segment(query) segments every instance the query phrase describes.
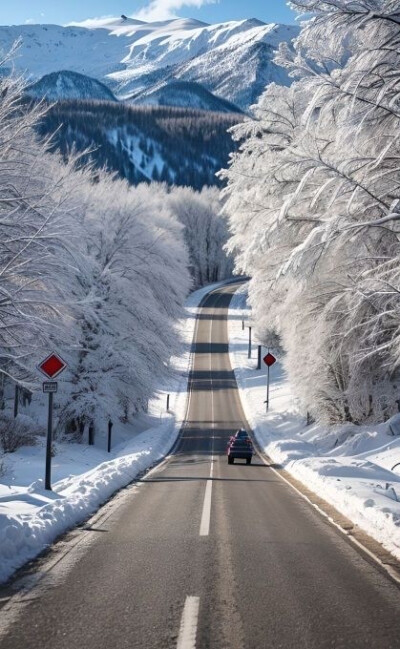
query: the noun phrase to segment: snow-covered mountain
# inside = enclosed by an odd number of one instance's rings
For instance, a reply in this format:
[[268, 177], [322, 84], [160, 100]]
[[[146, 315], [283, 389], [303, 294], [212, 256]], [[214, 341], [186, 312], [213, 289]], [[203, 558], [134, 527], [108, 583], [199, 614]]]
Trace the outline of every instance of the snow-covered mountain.
[[242, 112], [240, 108], [230, 102], [215, 95], [207, 90], [203, 85], [194, 82], [176, 81], [171, 81], [154, 88], [147, 92], [141, 93], [135, 101], [132, 97], [131, 103], [148, 105], [169, 106], [193, 108], [210, 111], [227, 113]]
[[298, 27], [263, 23], [254, 19], [209, 25], [196, 20], [177, 19], [160, 22], [146, 23], [121, 17], [117, 19], [95, 19], [68, 26], [44, 25], [0, 26], [0, 51], [4, 53], [10, 50], [16, 40], [21, 39], [21, 45], [14, 66], [34, 81], [53, 72], [67, 70], [93, 77], [104, 83], [121, 99], [138, 99], [141, 93], [147, 94], [159, 88], [159, 84], [174, 80], [201, 83], [209, 91], [245, 109], [255, 101], [266, 85], [272, 81], [290, 83], [285, 71], [273, 63], [274, 54], [280, 42], [293, 39], [298, 34]]
[[105, 101], [117, 101], [110, 89], [105, 85], [96, 79], [71, 71], [62, 70], [58, 72], [54, 72], [44, 76], [38, 81], [30, 85], [26, 89], [25, 94], [32, 98], [39, 99], [44, 97], [49, 101], [55, 101], [69, 99], [85, 99]]

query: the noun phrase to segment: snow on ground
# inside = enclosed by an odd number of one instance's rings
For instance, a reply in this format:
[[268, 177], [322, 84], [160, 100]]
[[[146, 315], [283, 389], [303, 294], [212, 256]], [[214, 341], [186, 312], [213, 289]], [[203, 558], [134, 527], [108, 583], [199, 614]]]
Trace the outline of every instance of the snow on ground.
[[[20, 448], [17, 452], [5, 455], [3, 461], [3, 476], [0, 470], [0, 582], [6, 581], [17, 568], [40, 553], [63, 532], [86, 519], [115, 492], [133, 481], [138, 474], [152, 466], [170, 451], [177, 437], [182, 421], [185, 417], [187, 382], [191, 359], [191, 348], [198, 307], [202, 299], [210, 290], [210, 286], [193, 293], [188, 299], [186, 305], [186, 316], [181, 323], [183, 350], [179, 357], [171, 359], [171, 384], [160, 391], [149, 405], [149, 415], [138, 417], [133, 424], [124, 426], [126, 432], [121, 432], [121, 426], [117, 429], [111, 454], [107, 454], [105, 435], [97, 435], [94, 448], [83, 444], [55, 443], [56, 454], [52, 462], [53, 492], [44, 490], [45, 438], [39, 437], [37, 446]], [[171, 394], [170, 413], [165, 413], [167, 392]]]
[[[250, 314], [246, 304], [246, 285], [234, 295], [231, 304], [229, 318], [230, 357], [240, 391], [245, 414], [260, 446], [275, 463], [279, 464], [308, 487], [377, 540], [400, 560], [400, 479], [400, 415], [381, 425], [357, 426], [349, 424], [328, 427], [315, 424], [307, 426], [304, 414], [299, 412], [299, 405], [291, 389], [282, 365], [278, 362], [271, 369], [270, 411], [266, 414], [266, 366], [257, 371], [256, 346], [253, 344], [252, 359], [248, 359], [248, 329], [242, 330], [242, 316], [247, 320]], [[268, 349], [263, 349], [264, 356]]]

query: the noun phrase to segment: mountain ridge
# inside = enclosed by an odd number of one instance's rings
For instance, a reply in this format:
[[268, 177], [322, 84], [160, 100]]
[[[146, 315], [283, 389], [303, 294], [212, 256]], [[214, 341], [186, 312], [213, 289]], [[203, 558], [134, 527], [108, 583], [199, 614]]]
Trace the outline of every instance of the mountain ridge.
[[273, 60], [279, 43], [297, 37], [299, 27], [264, 23], [254, 18], [211, 25], [192, 19], [179, 19], [150, 23], [120, 18], [109, 18], [83, 21], [65, 26], [42, 25], [0, 26], [0, 49], [3, 53], [10, 51], [15, 41], [22, 40], [14, 65], [17, 71], [26, 75], [29, 82], [34, 83], [44, 76], [62, 70], [79, 73], [93, 78], [106, 85], [119, 100], [129, 100], [130, 96], [149, 92], [154, 82], [159, 83], [164, 75], [175, 81], [200, 83], [210, 92], [246, 111], [262, 92], [264, 83], [275, 82], [288, 85], [292, 82], [284, 70], [274, 65]]

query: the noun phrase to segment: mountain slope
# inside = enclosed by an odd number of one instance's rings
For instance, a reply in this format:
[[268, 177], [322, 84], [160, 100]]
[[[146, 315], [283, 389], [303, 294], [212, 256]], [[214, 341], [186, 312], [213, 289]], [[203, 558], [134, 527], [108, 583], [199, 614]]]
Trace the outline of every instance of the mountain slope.
[[237, 148], [227, 129], [244, 119], [242, 115], [216, 113], [183, 108], [131, 106], [127, 104], [111, 102], [61, 101], [51, 107], [42, 120], [38, 130], [42, 136], [55, 133], [52, 147], [67, 156], [72, 149], [82, 152], [89, 148], [93, 151], [84, 157], [83, 161], [91, 160], [99, 167], [105, 167], [134, 184], [153, 180], [200, 189], [204, 186], [220, 184], [215, 175], [220, 168], [227, 165], [230, 152]]
[[130, 100], [135, 104], [184, 107], [217, 112], [228, 113], [242, 112], [237, 106], [211, 93], [201, 84], [192, 82], [176, 81], [166, 83], [147, 92], [141, 93], [137, 98]]
[[[274, 82], [280, 85], [289, 85], [289, 80], [286, 71], [273, 62], [276, 50], [273, 46], [262, 40], [255, 40], [249, 44], [234, 40], [217, 48], [213, 49], [190, 61], [180, 68], [176, 75], [177, 79], [196, 81], [217, 95], [224, 98], [245, 110], [255, 103], [267, 85]], [[212, 77], [208, 74], [212, 69]], [[227, 75], [227, 66], [230, 70]], [[245, 76], [242, 74], [245, 69]]]
[[58, 72], [54, 72], [44, 76], [37, 82], [28, 86], [25, 91], [25, 94], [32, 98], [39, 99], [45, 98], [49, 101], [55, 101], [71, 99], [81, 99], [96, 100], [117, 101], [115, 97], [108, 87], [95, 79], [75, 72], [63, 70]]
[[291, 83], [284, 70], [276, 67], [273, 62], [274, 53], [280, 42], [290, 40], [298, 34], [299, 27], [269, 24], [254, 19], [210, 25], [194, 20], [172, 20], [154, 23], [145, 23], [128, 19], [112, 19], [90, 20], [79, 24], [66, 26], [44, 25], [0, 26], [0, 49], [6, 52], [19, 37], [23, 40], [15, 63], [16, 68], [25, 73], [34, 81], [52, 72], [67, 70], [93, 77], [104, 83], [121, 99], [153, 91], [157, 83], [177, 80], [201, 83], [211, 92], [245, 110], [259, 96], [265, 82]]
[[126, 70], [109, 74], [109, 79], [120, 84], [119, 92], [123, 98], [134, 92], [145, 91], [161, 78], [170, 78], [201, 83], [211, 92], [245, 109], [258, 98], [267, 83], [274, 81], [278, 83], [288, 85], [290, 81], [285, 70], [272, 63], [276, 50], [280, 42], [290, 40], [298, 34], [298, 28], [284, 25], [266, 24], [253, 19], [207, 26], [182, 32], [176, 32], [168, 37], [157, 38], [154, 32], [146, 35], [134, 42], [130, 48], [129, 54], [124, 60]]

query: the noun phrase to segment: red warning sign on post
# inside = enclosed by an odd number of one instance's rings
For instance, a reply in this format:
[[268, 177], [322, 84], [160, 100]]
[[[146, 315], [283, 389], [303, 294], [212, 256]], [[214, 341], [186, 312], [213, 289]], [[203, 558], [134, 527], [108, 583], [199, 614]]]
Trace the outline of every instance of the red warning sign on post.
[[277, 359], [270, 353], [268, 353], [263, 359], [264, 363], [269, 367], [270, 367], [275, 363]]
[[58, 355], [56, 353], [52, 353], [38, 365], [38, 369], [47, 377], [53, 379], [57, 376], [67, 367], [67, 363]]

